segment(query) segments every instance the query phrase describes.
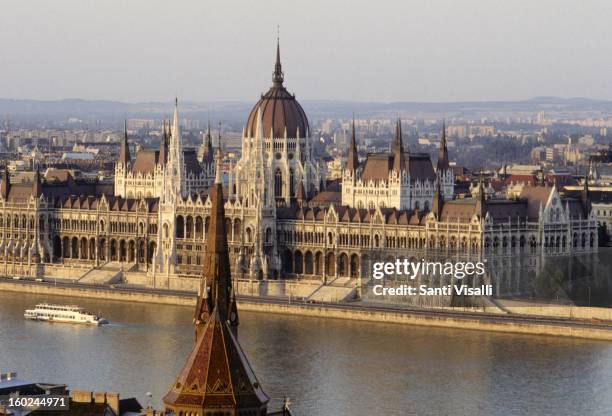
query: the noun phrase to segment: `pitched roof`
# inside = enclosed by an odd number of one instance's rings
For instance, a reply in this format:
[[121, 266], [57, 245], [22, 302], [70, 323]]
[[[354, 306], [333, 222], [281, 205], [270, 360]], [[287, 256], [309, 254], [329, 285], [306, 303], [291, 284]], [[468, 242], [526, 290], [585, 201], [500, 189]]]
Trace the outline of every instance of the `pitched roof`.
[[147, 174], [152, 173], [155, 171], [156, 166], [159, 162], [159, 151], [155, 150], [147, 149], [142, 149], [136, 153], [136, 158], [132, 167], [132, 172], [135, 173]]
[[[393, 169], [395, 157], [387, 153], [371, 153], [366, 159], [361, 177], [365, 181], [373, 180], [376, 181], [388, 179], [390, 171]], [[406, 162], [412, 181], [417, 180], [435, 180], [436, 176], [430, 156], [425, 153], [411, 153], [405, 153]]]
[[221, 318], [218, 307], [215, 307], [204, 326], [201, 335], [197, 339], [194, 346], [170, 391], [162, 398], [167, 408], [177, 411], [202, 410], [259, 409], [266, 406], [269, 399], [263, 391], [238, 342], [227, 322]]
[[546, 186], [525, 186], [518, 197], [527, 200], [527, 215], [530, 220], [535, 220], [539, 219], [539, 214], [540, 206], [545, 207], [548, 200], [553, 189], [552, 187]]

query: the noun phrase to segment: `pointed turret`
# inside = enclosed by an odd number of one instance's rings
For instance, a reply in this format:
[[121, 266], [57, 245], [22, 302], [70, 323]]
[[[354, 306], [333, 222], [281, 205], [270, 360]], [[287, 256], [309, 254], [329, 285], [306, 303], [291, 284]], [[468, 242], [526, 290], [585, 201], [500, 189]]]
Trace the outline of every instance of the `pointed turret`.
[[405, 161], [402, 137], [401, 120], [398, 116], [395, 135], [395, 139], [393, 149], [394, 154], [393, 171], [400, 172], [404, 170], [406, 166]]
[[355, 121], [353, 116], [352, 127], [351, 142], [349, 146], [347, 162], [347, 170], [354, 172], [358, 169], [359, 163], [358, 158], [358, 154], [356, 144], [356, 140]]
[[10, 189], [10, 175], [7, 164], [5, 166], [4, 173], [4, 177], [2, 182], [0, 186], [0, 192], [4, 199], [7, 200]]
[[201, 163], [205, 164], [209, 164], [214, 162], [214, 150], [212, 144], [210, 121], [208, 121], [207, 131], [204, 135], [203, 140], [203, 144], [201, 150]]
[[184, 159], [178, 112], [178, 99], [175, 99], [175, 104], [173, 118], [173, 122], [171, 128], [171, 135], [168, 148], [168, 155], [166, 167], [167, 193], [165, 199], [172, 202], [177, 197], [185, 197], [187, 191], [185, 181], [185, 170]]
[[127, 119], [124, 122], [124, 135], [121, 143], [118, 162], [122, 164], [126, 168], [131, 162], [131, 157], [129, 148], [127, 128]]
[[446, 133], [445, 122], [443, 119], [443, 124], [441, 134], [440, 146], [438, 151], [437, 172], [439, 173], [443, 172], [449, 168], [449, 162], [447, 146]]
[[437, 177], [435, 191], [432, 204], [432, 212], [436, 215], [436, 219], [439, 221], [441, 220], [441, 216], [442, 210], [444, 203], [444, 198], [441, 189], [440, 179]]
[[[231, 280], [229, 254], [225, 226], [225, 218], [222, 183], [222, 163], [221, 144], [219, 143], [216, 153], [216, 173], [214, 185], [210, 188], [211, 212], [210, 221], [208, 229], [206, 250], [204, 256], [204, 277], [210, 284], [210, 293], [207, 311], [197, 311], [200, 323], [205, 321], [204, 317], [211, 312], [214, 305], [218, 303], [221, 316], [233, 326], [237, 326], [237, 314], [231, 314], [232, 305], [231, 294], [232, 284]], [[199, 331], [196, 324], [196, 333]]]
[[159, 159], [159, 163], [163, 165], [167, 162], [168, 156], [168, 140], [169, 142], [166, 120], [163, 120], [161, 140], [160, 141]]
[[276, 60], [272, 79], [273, 83], [273, 86], [278, 87], [282, 87], [282, 86], [284, 79], [284, 75], [282, 71], [282, 67], [280, 59], [280, 51], [279, 38], [277, 36], [277, 38]]
[[175, 105], [173, 115], [173, 119], [171, 129], [171, 142], [174, 143], [180, 143], [180, 126], [178, 112], [178, 99], [179, 98], [175, 97]]

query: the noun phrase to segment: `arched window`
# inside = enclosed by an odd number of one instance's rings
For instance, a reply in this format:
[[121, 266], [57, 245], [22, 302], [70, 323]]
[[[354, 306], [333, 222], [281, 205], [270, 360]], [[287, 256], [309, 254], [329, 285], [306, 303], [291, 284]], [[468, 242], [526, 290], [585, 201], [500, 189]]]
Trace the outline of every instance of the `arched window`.
[[282, 197], [282, 173], [281, 171], [278, 167], [275, 172], [274, 192], [274, 196], [277, 198]]
[[270, 228], [268, 228], [266, 229], [265, 238], [265, 242], [267, 243], [271, 243], [271, 238], [272, 232]]
[[294, 172], [293, 169], [290, 169], [289, 172], [289, 186], [290, 196], [293, 197], [295, 196], [294, 176]]
[[183, 216], [180, 215], [176, 217], [176, 237], [179, 238], [183, 238], [185, 237], [184, 230], [185, 232], [184, 224], [185, 224]]

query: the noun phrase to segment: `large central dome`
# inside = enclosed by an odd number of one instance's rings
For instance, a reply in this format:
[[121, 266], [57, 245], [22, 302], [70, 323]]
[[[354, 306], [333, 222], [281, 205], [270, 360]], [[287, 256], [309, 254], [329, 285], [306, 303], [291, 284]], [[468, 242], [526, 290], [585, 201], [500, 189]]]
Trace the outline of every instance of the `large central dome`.
[[297, 138], [299, 133], [299, 137], [305, 137], [309, 128], [308, 120], [304, 111], [300, 104], [296, 100], [294, 95], [289, 93], [283, 85], [284, 78], [280, 61], [280, 52], [278, 42], [275, 69], [273, 75], [273, 84], [266, 94], [264, 94], [251, 111], [247, 120], [245, 131], [246, 137], [255, 137], [257, 129], [257, 110], [261, 107], [264, 137], [269, 137], [272, 130], [274, 138], [281, 138], [285, 136], [285, 128], [287, 133], [287, 138]]

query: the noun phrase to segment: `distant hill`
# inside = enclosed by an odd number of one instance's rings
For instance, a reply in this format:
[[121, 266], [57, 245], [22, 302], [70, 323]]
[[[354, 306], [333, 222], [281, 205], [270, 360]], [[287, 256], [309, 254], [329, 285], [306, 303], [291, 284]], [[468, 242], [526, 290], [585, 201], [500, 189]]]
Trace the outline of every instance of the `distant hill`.
[[[418, 116], [443, 114], [448, 117], [456, 115], [465, 117], [486, 115], [496, 113], [531, 113], [540, 111], [559, 112], [573, 112], [612, 111], [612, 101], [581, 98], [535, 97], [529, 100], [517, 101], [414, 102], [355, 102], [336, 100], [300, 100], [311, 119], [343, 117], [347, 118], [354, 114], [358, 117], [391, 116], [398, 114], [405, 116]], [[125, 118], [152, 118], [169, 117], [172, 110], [172, 103], [153, 102], [129, 103], [115, 101], [74, 99], [54, 100], [21, 100], [0, 98], [0, 116], [3, 120], [8, 117], [15, 120], [65, 120], [69, 118], [77, 118], [86, 121], [114, 121]], [[180, 103], [181, 116], [204, 120], [223, 120], [234, 123], [243, 123], [255, 102], [210, 102], [206, 103], [185, 101]]]

